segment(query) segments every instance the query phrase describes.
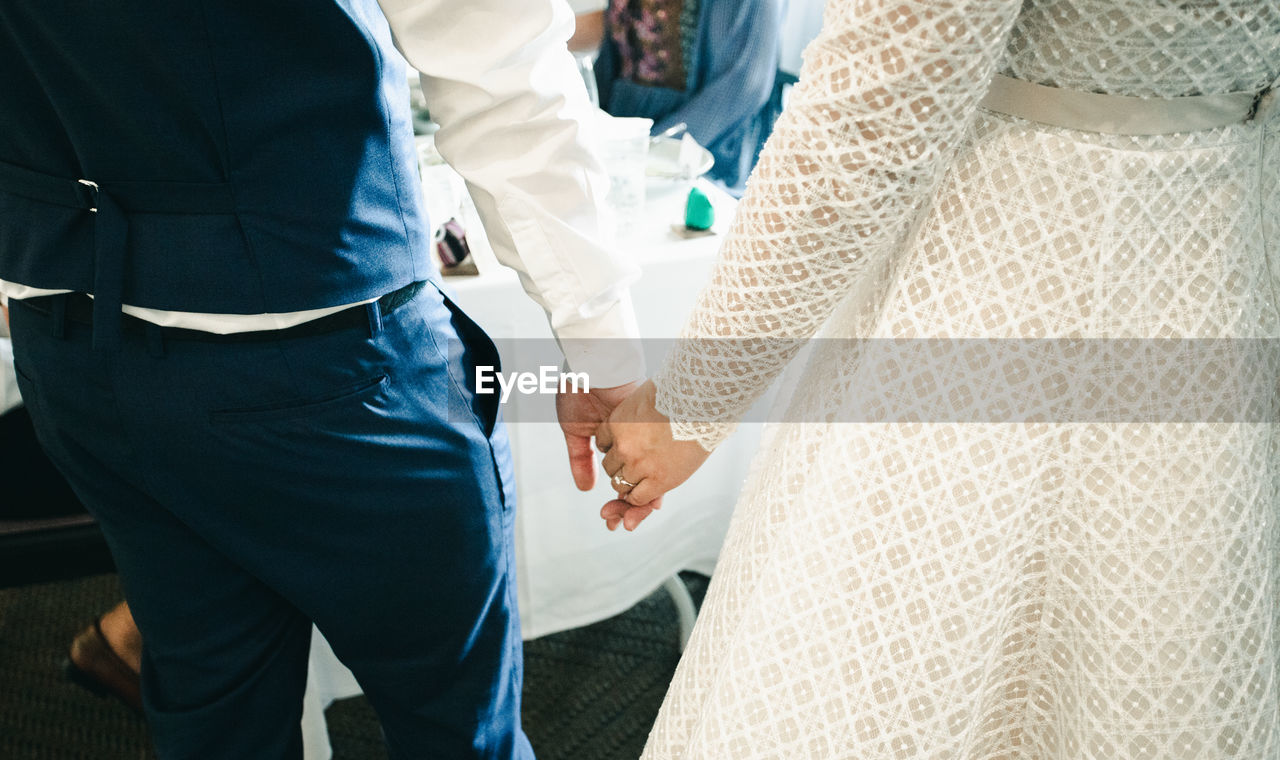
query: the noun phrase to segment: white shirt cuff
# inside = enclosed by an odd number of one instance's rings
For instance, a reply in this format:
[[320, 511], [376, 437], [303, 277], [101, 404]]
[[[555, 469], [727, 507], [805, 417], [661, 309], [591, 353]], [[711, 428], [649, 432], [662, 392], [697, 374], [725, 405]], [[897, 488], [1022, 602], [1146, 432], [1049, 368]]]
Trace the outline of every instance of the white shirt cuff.
[[642, 380], [646, 376], [645, 361], [637, 323], [629, 294], [624, 291], [616, 303], [598, 316], [564, 325], [555, 330], [557, 340], [571, 371], [587, 373], [591, 388], [608, 388]]

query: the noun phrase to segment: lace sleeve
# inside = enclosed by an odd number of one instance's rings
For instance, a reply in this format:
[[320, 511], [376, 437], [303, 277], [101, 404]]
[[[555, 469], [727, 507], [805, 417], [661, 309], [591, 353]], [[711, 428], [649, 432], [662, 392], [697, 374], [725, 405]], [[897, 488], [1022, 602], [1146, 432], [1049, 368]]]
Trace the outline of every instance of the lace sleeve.
[[677, 344], [656, 377], [658, 409], [672, 419], [675, 438], [698, 441], [709, 451], [729, 434], [733, 426], [863, 276], [900, 247], [925, 208], [994, 71], [1021, 0], [828, 0], [822, 32], [807, 49], [800, 79], [762, 154], [723, 246], [715, 270]]

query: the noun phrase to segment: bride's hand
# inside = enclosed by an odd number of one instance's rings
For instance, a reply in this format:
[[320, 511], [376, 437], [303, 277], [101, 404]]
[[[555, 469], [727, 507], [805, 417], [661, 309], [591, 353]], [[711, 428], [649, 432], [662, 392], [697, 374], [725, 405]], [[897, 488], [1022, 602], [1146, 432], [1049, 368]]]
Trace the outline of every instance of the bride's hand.
[[606, 424], [600, 426], [596, 436], [597, 447], [606, 454], [602, 464], [620, 498], [607, 503], [600, 512], [612, 531], [621, 523], [628, 530], [634, 530], [644, 518], [660, 506], [662, 495], [687, 480], [710, 455], [695, 441], [676, 441], [672, 436], [670, 421], [655, 408], [656, 389], [652, 381], [646, 381], [639, 389], [615, 408]]

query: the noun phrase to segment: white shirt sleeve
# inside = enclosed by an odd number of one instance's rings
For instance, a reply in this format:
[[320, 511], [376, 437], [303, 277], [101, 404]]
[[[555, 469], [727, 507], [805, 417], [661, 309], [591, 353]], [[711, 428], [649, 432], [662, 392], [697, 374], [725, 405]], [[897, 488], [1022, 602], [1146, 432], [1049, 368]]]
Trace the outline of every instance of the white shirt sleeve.
[[575, 20], [565, 0], [379, 0], [399, 50], [421, 74], [422, 87], [432, 118], [441, 125], [434, 139], [441, 155], [465, 179], [498, 260], [518, 271], [526, 292], [544, 308], [571, 369], [588, 372], [593, 386], [607, 387], [643, 378], [644, 368], [628, 287], [640, 274], [631, 259], [605, 243], [608, 218], [604, 201], [609, 182], [591, 146], [594, 113], [567, 45]]

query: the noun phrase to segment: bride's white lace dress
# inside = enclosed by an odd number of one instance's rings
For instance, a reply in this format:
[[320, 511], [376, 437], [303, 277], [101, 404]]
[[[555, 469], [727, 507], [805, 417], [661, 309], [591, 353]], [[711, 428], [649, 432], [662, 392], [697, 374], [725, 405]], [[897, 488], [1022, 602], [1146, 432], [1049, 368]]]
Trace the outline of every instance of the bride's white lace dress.
[[[1251, 414], [1222, 421], [949, 421], [850, 423], [849, 409], [870, 386], [905, 377], [920, 396], [937, 393], [935, 379], [828, 343], [810, 360], [786, 418], [770, 430], [744, 491], [700, 618], [645, 751], [650, 760], [1009, 758], [1280, 758], [1280, 439], [1276, 397], [1252, 399]], [[718, 340], [683, 342], [658, 376], [658, 407], [676, 420], [676, 434], [713, 446], [792, 356], [795, 337], [1172, 338], [1280, 338], [1280, 118], [1178, 135], [1122, 137], [1043, 126], [978, 108], [992, 73], [1074, 90], [1160, 98], [1261, 89], [1280, 75], [1280, 3], [1275, 0], [828, 0], [824, 32], [808, 49], [802, 79], [757, 168], [714, 275], [686, 330], [687, 337], [756, 336], [748, 361]], [[1098, 405], [1175, 390], [1134, 387], [1119, 378], [1085, 390]], [[965, 413], [966, 394], [933, 399]]]

